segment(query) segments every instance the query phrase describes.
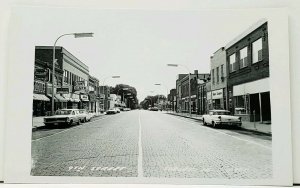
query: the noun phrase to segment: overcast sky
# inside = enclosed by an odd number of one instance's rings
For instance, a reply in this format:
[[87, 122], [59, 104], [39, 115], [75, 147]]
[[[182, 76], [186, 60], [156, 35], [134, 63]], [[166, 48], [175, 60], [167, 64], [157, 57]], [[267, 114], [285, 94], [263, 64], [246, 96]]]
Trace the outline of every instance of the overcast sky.
[[[32, 39], [35, 45], [48, 45], [52, 46], [57, 37], [64, 33], [83, 32], [94, 32], [94, 38], [74, 38], [70, 36], [63, 37], [58, 41], [57, 45], [65, 48], [89, 67], [89, 74], [99, 79], [101, 84], [104, 77], [115, 75], [122, 76], [118, 79], [107, 79], [105, 85], [128, 84], [137, 88], [138, 98], [141, 102], [147, 95], [162, 94], [166, 95], [168, 89], [176, 88], [175, 82], [178, 73], [188, 73], [183, 67], [166, 67], [168, 63], [184, 64], [192, 71], [197, 70], [201, 73], [209, 73], [210, 69], [210, 56], [221, 47], [226, 45], [231, 40], [260, 19], [260, 15], [245, 11], [176, 11], [106, 10], [57, 9], [32, 8], [26, 9], [20, 13], [21, 29], [25, 32], [25, 36]], [[155, 86], [154, 83], [159, 83], [164, 86]]]

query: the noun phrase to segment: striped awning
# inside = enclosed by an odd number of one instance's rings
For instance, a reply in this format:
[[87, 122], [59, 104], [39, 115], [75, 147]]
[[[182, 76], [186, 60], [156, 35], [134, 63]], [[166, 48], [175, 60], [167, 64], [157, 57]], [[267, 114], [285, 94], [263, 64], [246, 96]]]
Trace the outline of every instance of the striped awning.
[[47, 101], [50, 101], [50, 99], [46, 96], [42, 94], [37, 94], [33, 93], [33, 100]]

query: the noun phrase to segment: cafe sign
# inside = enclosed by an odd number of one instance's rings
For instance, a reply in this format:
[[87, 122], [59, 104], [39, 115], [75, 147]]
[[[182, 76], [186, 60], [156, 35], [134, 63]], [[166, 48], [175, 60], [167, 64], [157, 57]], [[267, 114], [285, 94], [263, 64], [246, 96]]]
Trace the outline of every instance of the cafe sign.
[[219, 99], [223, 98], [223, 89], [219, 89], [219, 90], [212, 91], [212, 99]]
[[62, 86], [64, 87], [60, 87], [56, 88], [56, 93], [59, 94], [66, 94], [70, 93], [69, 88], [68, 86]]

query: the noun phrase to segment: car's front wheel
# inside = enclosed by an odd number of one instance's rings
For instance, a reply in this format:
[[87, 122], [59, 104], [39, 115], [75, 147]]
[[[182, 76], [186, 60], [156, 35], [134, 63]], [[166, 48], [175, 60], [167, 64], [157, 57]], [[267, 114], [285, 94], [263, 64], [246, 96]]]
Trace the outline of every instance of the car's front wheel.
[[204, 118], [203, 119], [203, 125], [205, 125], [206, 127], [207, 124]]
[[212, 126], [213, 128], [217, 128], [217, 124], [214, 122], [212, 122]]

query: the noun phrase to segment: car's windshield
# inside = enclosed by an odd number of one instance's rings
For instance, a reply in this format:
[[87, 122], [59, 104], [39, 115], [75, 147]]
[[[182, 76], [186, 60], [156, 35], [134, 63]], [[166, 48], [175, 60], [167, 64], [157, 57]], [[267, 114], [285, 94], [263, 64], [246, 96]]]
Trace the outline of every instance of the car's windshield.
[[55, 112], [55, 115], [67, 115], [71, 114], [72, 110], [59, 110]]
[[218, 112], [214, 112], [215, 115], [230, 115], [230, 112], [224, 111], [220, 111]]

